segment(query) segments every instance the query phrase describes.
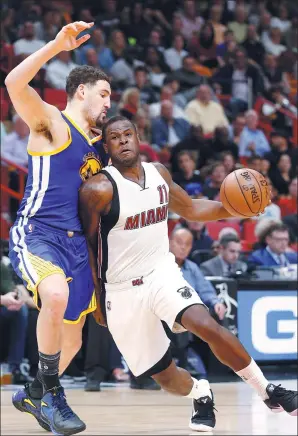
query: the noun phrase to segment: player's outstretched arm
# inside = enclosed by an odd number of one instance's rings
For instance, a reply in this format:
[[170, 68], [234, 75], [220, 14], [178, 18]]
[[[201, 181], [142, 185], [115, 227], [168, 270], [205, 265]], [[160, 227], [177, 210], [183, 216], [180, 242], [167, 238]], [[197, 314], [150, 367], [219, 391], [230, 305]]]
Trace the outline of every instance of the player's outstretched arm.
[[56, 116], [60, 113], [57, 108], [44, 102], [33, 88], [28, 85], [43, 65], [55, 56], [62, 51], [67, 51], [72, 50], [78, 47], [87, 40], [90, 36], [86, 35], [78, 39], [75, 38], [84, 30], [93, 26], [93, 23], [87, 23], [80, 21], [64, 26], [53, 41], [51, 41], [43, 47], [28, 57], [10, 72], [5, 79], [5, 84], [15, 109], [22, 119], [27, 123], [32, 131], [42, 122], [45, 127], [50, 128], [50, 122], [51, 118]]
[[107, 214], [109, 210], [113, 195], [113, 189], [109, 180], [102, 174], [98, 174], [85, 182], [81, 187], [79, 193], [79, 212], [84, 232], [86, 237], [90, 262], [97, 300], [97, 309], [93, 314], [98, 324], [106, 325], [100, 305], [100, 299], [101, 285], [99, 275], [99, 267], [97, 259], [98, 251], [98, 235], [101, 216]]
[[199, 199], [193, 199], [178, 185], [174, 182], [168, 170], [160, 163], [154, 163], [156, 168], [169, 186], [169, 210], [170, 210], [189, 221], [200, 221], [204, 222], [221, 220], [222, 219], [235, 218], [236, 216], [231, 215], [223, 206], [221, 202], [211, 200]]

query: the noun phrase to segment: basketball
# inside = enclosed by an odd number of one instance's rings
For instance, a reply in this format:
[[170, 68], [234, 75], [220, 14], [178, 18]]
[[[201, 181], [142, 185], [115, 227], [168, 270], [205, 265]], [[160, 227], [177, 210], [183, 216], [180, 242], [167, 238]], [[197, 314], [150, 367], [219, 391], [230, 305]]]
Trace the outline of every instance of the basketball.
[[225, 209], [233, 215], [240, 215], [244, 218], [249, 218], [257, 215], [263, 212], [270, 202], [270, 190], [266, 180], [263, 175], [256, 171], [248, 168], [243, 168], [232, 172], [225, 178], [221, 186], [220, 193], [220, 199]]

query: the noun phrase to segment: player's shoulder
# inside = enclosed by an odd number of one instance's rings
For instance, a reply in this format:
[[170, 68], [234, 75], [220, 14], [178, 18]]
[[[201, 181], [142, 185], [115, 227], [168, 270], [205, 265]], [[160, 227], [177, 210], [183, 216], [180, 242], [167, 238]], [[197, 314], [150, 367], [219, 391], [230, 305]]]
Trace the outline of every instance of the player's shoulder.
[[155, 162], [150, 164], [150, 165], [154, 166], [159, 173], [164, 179], [167, 183], [169, 186], [172, 180], [172, 177], [170, 173], [166, 167], [162, 164], [159, 162]]

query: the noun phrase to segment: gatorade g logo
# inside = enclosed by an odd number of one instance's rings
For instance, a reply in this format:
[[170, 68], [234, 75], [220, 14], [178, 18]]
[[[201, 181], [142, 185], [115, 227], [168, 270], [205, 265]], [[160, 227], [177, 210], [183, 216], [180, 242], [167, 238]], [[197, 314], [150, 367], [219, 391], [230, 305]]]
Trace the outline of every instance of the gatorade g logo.
[[271, 295], [262, 297], [257, 299], [252, 306], [251, 313], [251, 321], [252, 345], [258, 352], [266, 354], [278, 354], [297, 353], [297, 296], [275, 296]]

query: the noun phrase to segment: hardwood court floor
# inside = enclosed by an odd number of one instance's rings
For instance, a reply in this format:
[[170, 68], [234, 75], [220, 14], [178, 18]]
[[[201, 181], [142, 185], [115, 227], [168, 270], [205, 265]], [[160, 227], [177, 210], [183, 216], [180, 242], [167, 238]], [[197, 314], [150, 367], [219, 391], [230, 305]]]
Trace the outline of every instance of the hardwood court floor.
[[[87, 393], [80, 389], [67, 389], [67, 395], [70, 404], [87, 425], [86, 431], [80, 434], [89, 435], [198, 435], [188, 428], [188, 424], [191, 410], [191, 400], [172, 396], [162, 391], [135, 391], [126, 386], [120, 386], [115, 388], [104, 388], [100, 393]], [[212, 384], [218, 411], [217, 416], [217, 425], [213, 435], [297, 435], [297, 418], [284, 413], [274, 414], [268, 409], [248, 386], [241, 383], [218, 383]], [[16, 411], [11, 404], [11, 391], [1, 390], [1, 435], [44, 435], [48, 434], [39, 428], [35, 420], [27, 414]], [[288, 388], [297, 389], [297, 384], [295, 380], [281, 382], [283, 386]]]

